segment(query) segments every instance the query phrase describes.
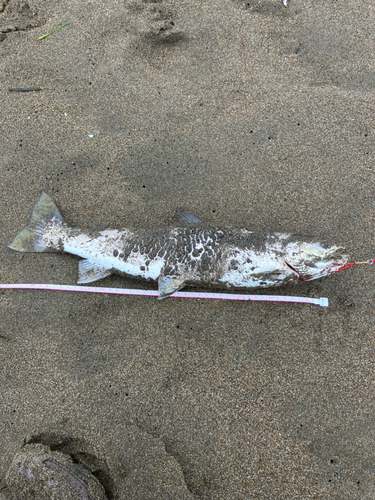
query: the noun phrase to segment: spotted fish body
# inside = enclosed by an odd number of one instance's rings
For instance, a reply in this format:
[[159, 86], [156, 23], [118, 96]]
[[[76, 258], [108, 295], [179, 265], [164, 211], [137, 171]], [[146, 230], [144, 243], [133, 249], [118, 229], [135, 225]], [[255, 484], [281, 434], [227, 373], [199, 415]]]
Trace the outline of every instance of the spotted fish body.
[[206, 227], [201, 221], [191, 214], [181, 214], [177, 227], [151, 231], [131, 229], [92, 232], [69, 227], [65, 224], [52, 199], [43, 192], [35, 206], [28, 226], [18, 233], [9, 246], [12, 250], [39, 252], [67, 252], [84, 258], [79, 264], [79, 283], [89, 283], [113, 274], [127, 275], [159, 281], [159, 298], [164, 298], [188, 284], [203, 286], [246, 288], [271, 287], [289, 283], [320, 278], [339, 270], [347, 261], [347, 256], [342, 255], [344, 248], [333, 246], [325, 249], [319, 242], [289, 234], [263, 234], [243, 229], [222, 229]]

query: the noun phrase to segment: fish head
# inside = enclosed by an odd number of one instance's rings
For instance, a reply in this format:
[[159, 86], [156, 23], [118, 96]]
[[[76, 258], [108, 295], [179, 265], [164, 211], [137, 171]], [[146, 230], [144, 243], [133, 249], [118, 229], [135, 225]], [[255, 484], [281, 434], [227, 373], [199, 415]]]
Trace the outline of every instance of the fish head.
[[326, 248], [319, 242], [303, 242], [297, 242], [289, 243], [285, 250], [285, 261], [290, 268], [306, 280], [312, 280], [329, 275], [340, 270], [348, 261], [348, 255], [344, 254], [345, 248], [338, 246], [333, 246]]

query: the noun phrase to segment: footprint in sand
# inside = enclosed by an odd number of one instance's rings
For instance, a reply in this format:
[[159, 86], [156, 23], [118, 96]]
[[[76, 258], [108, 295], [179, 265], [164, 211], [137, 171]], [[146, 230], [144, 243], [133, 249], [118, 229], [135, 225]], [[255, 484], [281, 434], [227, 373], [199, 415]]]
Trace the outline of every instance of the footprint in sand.
[[184, 38], [184, 33], [180, 28], [176, 27], [172, 10], [163, 4], [163, 0], [129, 0], [127, 4], [129, 9], [133, 14], [137, 30], [140, 36], [150, 43], [155, 44], [170, 44], [175, 43]]

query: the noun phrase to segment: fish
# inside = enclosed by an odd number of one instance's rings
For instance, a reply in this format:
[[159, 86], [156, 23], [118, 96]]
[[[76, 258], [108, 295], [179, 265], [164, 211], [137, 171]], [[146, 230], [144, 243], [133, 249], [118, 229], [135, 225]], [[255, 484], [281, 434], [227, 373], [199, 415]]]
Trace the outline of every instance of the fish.
[[206, 287], [242, 289], [247, 288], [266, 288], [314, 280], [338, 271], [349, 261], [344, 248], [336, 245], [327, 247], [315, 238], [294, 234], [208, 226], [192, 213], [180, 211], [176, 214], [173, 225], [167, 228], [145, 229], [111, 229], [96, 231], [71, 227], [64, 220], [51, 197], [42, 192], [32, 211], [30, 221], [14, 238], [8, 247], [17, 252], [66, 252], [83, 258], [78, 265], [78, 284], [87, 284], [114, 274], [158, 281], [159, 299], [164, 299], [187, 285]]

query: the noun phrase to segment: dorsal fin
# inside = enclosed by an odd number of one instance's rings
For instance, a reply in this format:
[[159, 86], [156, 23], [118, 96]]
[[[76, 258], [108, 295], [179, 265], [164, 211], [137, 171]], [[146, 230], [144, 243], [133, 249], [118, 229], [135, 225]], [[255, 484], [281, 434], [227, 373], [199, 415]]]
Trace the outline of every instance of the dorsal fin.
[[195, 224], [201, 224], [204, 222], [203, 221], [190, 212], [185, 211], [181, 209], [177, 209], [173, 220], [176, 224], [182, 225]]

